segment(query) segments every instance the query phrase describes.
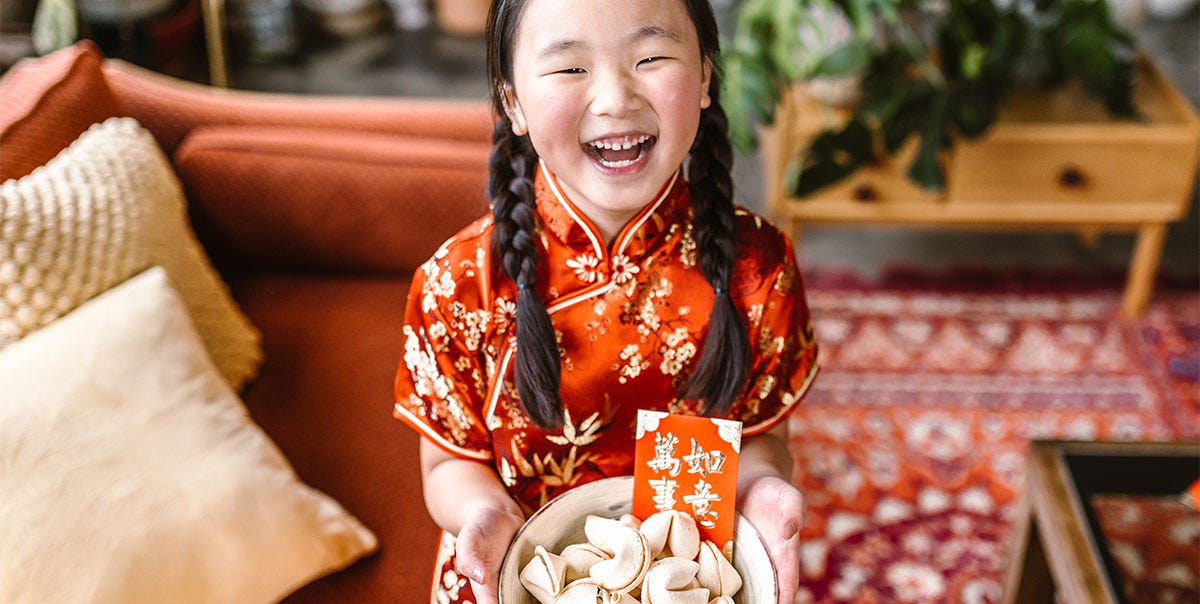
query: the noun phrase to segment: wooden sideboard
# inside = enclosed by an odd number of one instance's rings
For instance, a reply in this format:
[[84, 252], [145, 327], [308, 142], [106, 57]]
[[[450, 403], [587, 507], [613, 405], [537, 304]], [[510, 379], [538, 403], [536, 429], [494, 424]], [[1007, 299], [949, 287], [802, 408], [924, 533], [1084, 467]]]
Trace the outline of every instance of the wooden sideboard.
[[820, 104], [798, 86], [789, 90], [778, 108], [776, 123], [761, 132], [768, 213], [799, 242], [801, 228], [824, 224], [910, 225], [936, 228], [1041, 229], [1076, 231], [1092, 240], [1107, 231], [1134, 231], [1137, 235], [1123, 300], [1123, 310], [1127, 316], [1139, 314], [1149, 301], [1162, 250], [1167, 225], [1186, 216], [1194, 187], [1200, 143], [1200, 121], [1191, 105], [1147, 58], [1136, 62], [1134, 99], [1143, 121], [1122, 121], [1109, 116], [1101, 104], [1086, 97], [1078, 85], [1047, 92], [1016, 94], [1006, 101], [995, 125], [980, 139], [960, 142], [945, 156], [947, 188], [935, 195], [909, 181], [905, 172], [916, 147], [915, 138], [894, 157], [862, 169], [846, 180], [804, 198], [791, 196], [784, 183], [790, 161], [823, 129], [844, 125], [850, 112]]

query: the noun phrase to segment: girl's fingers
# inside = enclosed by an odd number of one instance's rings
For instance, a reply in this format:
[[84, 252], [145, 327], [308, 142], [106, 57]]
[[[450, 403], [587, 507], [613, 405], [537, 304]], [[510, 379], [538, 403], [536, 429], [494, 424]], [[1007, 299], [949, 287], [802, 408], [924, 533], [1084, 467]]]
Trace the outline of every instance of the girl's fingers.
[[791, 603], [799, 585], [799, 531], [803, 524], [804, 508], [803, 497], [797, 489], [782, 479], [775, 477], [767, 477], [759, 480], [744, 494], [740, 507], [742, 512], [762, 536], [777, 573], [780, 602]]
[[498, 600], [499, 571], [509, 544], [524, 520], [504, 510], [488, 508], [479, 511], [465, 524], [456, 541], [456, 570], [471, 581], [477, 604], [495, 604]]

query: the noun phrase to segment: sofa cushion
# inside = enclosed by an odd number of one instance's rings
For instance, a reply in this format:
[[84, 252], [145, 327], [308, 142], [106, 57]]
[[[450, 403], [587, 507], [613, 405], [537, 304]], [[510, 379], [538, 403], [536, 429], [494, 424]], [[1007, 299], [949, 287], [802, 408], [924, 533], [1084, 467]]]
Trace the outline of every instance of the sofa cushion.
[[300, 483], [280, 452], [247, 417], [246, 410], [209, 359], [184, 306], [161, 268], [152, 268], [101, 295], [0, 353], [0, 512], [0, 601], [13, 604], [55, 602], [275, 602], [315, 577], [340, 568], [375, 548], [375, 537], [331, 498]]
[[56, 157], [27, 176], [0, 184], [0, 293], [0, 349], [56, 319], [83, 302], [152, 265], [163, 265], [182, 295], [212, 357], [229, 383], [238, 389], [256, 370], [260, 357], [257, 333], [235, 306], [219, 276], [215, 273], [188, 224], [182, 190], [168, 163], [151, 136], [130, 118], [113, 118], [92, 127]]
[[75, 139], [92, 124], [123, 114], [122, 106], [109, 86], [101, 69], [101, 56], [93, 42], [83, 41], [39, 60], [17, 63], [0, 82], [0, 182], [24, 176], [52, 158]]
[[251, 414], [279, 446], [305, 482], [333, 496], [374, 531], [381, 541], [379, 555], [364, 559], [344, 571], [325, 577], [293, 595], [287, 602], [427, 602], [438, 532], [423, 503], [416, 433], [391, 418], [391, 384], [402, 353], [403, 308], [409, 284], [406, 279], [361, 276], [324, 277], [265, 273], [231, 282], [235, 297], [262, 332], [267, 362], [244, 398]]
[[488, 210], [484, 188], [490, 144], [317, 129], [213, 126], [195, 129], [179, 148], [173, 160], [193, 207], [193, 214], [210, 249], [231, 252], [238, 263], [273, 268], [327, 269], [344, 271], [409, 273], [430, 257], [440, 243]]

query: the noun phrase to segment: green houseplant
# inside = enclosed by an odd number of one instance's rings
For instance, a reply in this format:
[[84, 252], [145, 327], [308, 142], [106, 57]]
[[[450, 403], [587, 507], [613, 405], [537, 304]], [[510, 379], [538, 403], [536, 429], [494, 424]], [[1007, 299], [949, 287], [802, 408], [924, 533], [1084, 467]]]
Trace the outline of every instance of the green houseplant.
[[[919, 139], [918, 151], [908, 168], [908, 177], [925, 189], [937, 191], [946, 187], [941, 155], [960, 137], [973, 138], [983, 134], [996, 119], [1002, 101], [1016, 87], [1054, 87], [1073, 77], [1080, 79], [1089, 95], [1101, 100], [1112, 114], [1132, 117], [1133, 38], [1114, 24], [1106, 0], [761, 0], [748, 0], [738, 8], [736, 27], [723, 55], [724, 103], [731, 118], [731, 139], [745, 150], [756, 146], [755, 123], [771, 124], [783, 91], [797, 82], [840, 79], [854, 86], [851, 118], [844, 127], [822, 131], [795, 160], [789, 187], [799, 198], [841, 180], [881, 155], [893, 155], [911, 136]], [[828, 35], [834, 24], [841, 24], [841, 36]]]

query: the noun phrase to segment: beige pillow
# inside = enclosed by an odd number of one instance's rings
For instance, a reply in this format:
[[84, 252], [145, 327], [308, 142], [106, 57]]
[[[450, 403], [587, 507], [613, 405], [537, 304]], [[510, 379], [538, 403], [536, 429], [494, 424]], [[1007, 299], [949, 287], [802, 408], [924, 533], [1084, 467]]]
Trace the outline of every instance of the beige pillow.
[[209, 352], [228, 383], [239, 389], [255, 372], [261, 357], [258, 334], [236, 307], [223, 283], [210, 265], [188, 223], [182, 188], [152, 136], [131, 118], [114, 118], [93, 126], [48, 163], [27, 176], [0, 184], [0, 351], [35, 329], [46, 325], [92, 297], [156, 264], [164, 267], [183, 298]]
[[0, 601], [6, 604], [172, 602], [252, 603], [276, 601], [318, 576], [343, 567], [376, 548], [376, 537], [329, 497], [299, 482], [283, 455], [247, 415], [246, 409], [209, 360], [183, 305], [160, 268], [153, 268], [88, 302], [51, 325], [0, 351], [0, 560]]

